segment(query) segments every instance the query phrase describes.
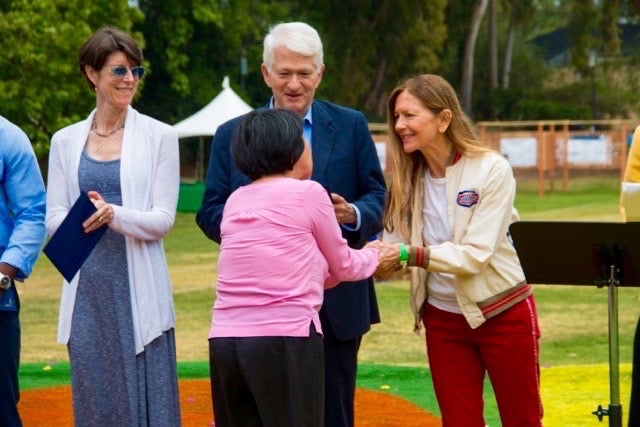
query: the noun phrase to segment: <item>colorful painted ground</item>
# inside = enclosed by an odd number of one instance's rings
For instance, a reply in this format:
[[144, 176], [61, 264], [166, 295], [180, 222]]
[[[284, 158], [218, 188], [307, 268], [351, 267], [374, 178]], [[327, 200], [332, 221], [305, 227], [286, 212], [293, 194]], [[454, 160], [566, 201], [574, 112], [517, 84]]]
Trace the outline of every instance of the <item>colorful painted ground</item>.
[[[356, 398], [356, 427], [388, 427], [437, 426], [441, 425], [428, 369], [420, 368], [383, 365], [363, 364], [358, 367], [358, 388]], [[600, 403], [605, 409], [610, 402], [609, 389], [609, 370], [607, 364], [552, 367], [541, 367], [541, 389], [545, 414], [544, 421], [546, 427], [578, 427], [603, 425], [592, 413]], [[25, 427], [72, 427], [71, 395], [69, 385], [69, 365], [64, 363], [50, 364], [25, 364], [21, 366], [20, 378], [22, 390], [21, 410]], [[181, 362], [178, 367], [181, 390], [183, 425], [187, 427], [196, 426], [211, 427], [213, 422], [208, 381], [208, 364], [204, 362]], [[631, 365], [623, 362], [620, 366], [620, 399], [623, 409], [623, 425], [626, 425], [631, 371]], [[491, 427], [500, 426], [500, 420], [488, 381], [485, 390], [485, 410], [486, 424]]]
[[[367, 390], [358, 388], [356, 396], [356, 417], [358, 427], [386, 427], [390, 426], [421, 427], [441, 426], [440, 420], [414, 404], [404, 399], [382, 392]], [[70, 386], [57, 386], [33, 389], [22, 392], [20, 410], [23, 421], [25, 427], [69, 427], [73, 425]], [[211, 397], [208, 380], [198, 379], [180, 380], [180, 389], [183, 427], [215, 427], [211, 406]]]

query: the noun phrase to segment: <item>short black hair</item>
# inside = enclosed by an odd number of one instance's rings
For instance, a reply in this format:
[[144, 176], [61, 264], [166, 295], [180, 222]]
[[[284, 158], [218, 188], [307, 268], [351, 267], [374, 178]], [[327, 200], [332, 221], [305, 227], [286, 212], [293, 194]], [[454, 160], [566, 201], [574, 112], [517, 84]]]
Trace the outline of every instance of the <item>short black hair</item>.
[[303, 129], [303, 119], [300, 114], [282, 109], [263, 109], [250, 112], [242, 119], [234, 134], [231, 146], [232, 159], [239, 170], [253, 180], [269, 175], [278, 174], [291, 170], [300, 157], [304, 150]]

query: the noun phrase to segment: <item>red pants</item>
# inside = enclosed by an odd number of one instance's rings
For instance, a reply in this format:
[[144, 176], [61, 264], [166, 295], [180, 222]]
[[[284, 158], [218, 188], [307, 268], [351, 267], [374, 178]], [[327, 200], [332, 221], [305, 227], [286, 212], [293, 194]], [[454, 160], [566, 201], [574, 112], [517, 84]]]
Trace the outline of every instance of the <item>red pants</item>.
[[476, 329], [470, 328], [463, 315], [440, 310], [429, 304], [426, 305], [423, 320], [426, 330], [427, 353], [435, 391], [442, 417], [444, 427], [484, 427], [483, 404], [483, 391], [485, 372], [490, 376], [503, 427], [542, 427], [542, 406], [539, 387], [539, 331], [534, 300], [532, 296], [489, 320]]

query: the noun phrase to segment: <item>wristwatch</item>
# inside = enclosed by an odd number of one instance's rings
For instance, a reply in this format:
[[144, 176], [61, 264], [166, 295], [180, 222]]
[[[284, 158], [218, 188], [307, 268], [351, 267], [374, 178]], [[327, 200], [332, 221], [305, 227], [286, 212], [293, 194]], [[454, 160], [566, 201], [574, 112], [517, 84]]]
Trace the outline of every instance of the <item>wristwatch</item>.
[[0, 290], [5, 290], [9, 289], [12, 285], [12, 281], [11, 277], [2, 273], [0, 273]]

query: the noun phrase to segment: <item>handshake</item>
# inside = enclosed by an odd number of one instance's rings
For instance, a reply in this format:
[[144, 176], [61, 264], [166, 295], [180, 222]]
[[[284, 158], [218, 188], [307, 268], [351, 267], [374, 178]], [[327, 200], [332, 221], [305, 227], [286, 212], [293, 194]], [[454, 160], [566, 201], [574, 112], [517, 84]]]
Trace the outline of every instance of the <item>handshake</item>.
[[379, 279], [388, 279], [391, 275], [399, 270], [403, 267], [401, 260], [401, 244], [382, 243], [379, 239], [366, 243], [365, 247], [372, 247], [379, 250], [378, 266], [373, 276]]

